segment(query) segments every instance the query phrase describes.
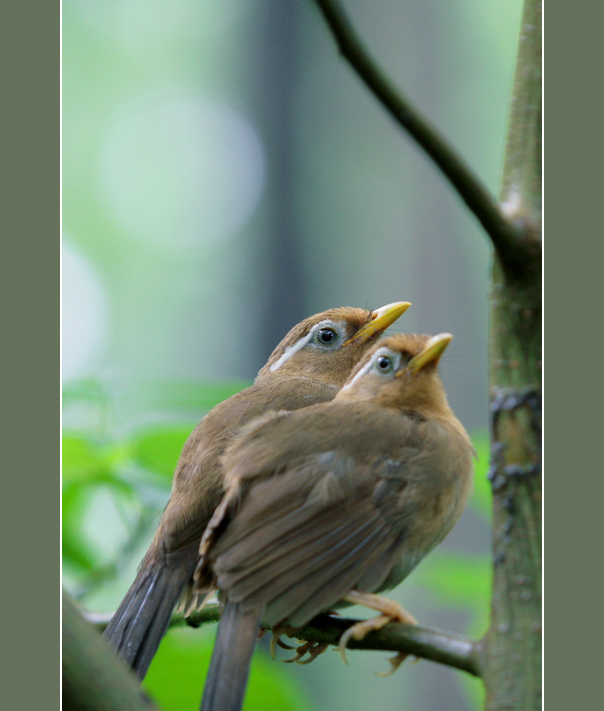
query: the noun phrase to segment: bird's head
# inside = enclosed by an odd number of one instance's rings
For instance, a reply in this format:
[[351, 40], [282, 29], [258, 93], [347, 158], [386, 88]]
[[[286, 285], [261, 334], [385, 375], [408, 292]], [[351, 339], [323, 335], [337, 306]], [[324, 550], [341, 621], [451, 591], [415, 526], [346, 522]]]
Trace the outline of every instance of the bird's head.
[[442, 382], [437, 371], [438, 360], [452, 339], [452, 334], [444, 333], [434, 336], [411, 334], [399, 334], [380, 339], [356, 366], [337, 396], [339, 400], [373, 401], [378, 405], [397, 409], [414, 410], [421, 414], [434, 415], [450, 413]]
[[335, 308], [315, 315], [306, 319], [294, 327], [276, 347], [265, 366], [260, 370], [258, 378], [268, 377], [276, 374], [290, 376], [302, 376], [339, 386], [343, 384], [353, 368], [372, 345], [377, 337], [412, 305], [408, 302], [396, 302], [371, 311], [350, 307]]

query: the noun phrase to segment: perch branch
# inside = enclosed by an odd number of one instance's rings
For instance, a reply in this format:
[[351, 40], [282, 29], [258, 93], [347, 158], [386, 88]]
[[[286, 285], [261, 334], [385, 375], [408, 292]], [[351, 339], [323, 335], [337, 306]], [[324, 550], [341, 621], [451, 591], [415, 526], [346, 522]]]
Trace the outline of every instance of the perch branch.
[[[474, 676], [479, 676], [478, 656], [479, 652], [479, 644], [464, 636], [445, 632], [433, 628], [407, 625], [392, 622], [382, 629], [367, 635], [362, 641], [350, 640], [347, 648], [380, 651], [403, 652], [465, 671]], [[326, 643], [336, 645], [344, 631], [359, 620], [327, 615], [322, 615], [309, 624], [299, 629], [285, 630], [283, 634], [308, 641]], [[188, 626], [198, 627], [207, 623], [216, 622], [220, 619], [220, 605], [209, 603], [202, 610], [192, 613], [187, 619], [180, 613], [173, 613], [169, 628]], [[86, 619], [103, 630], [111, 618], [111, 614], [86, 613]]]

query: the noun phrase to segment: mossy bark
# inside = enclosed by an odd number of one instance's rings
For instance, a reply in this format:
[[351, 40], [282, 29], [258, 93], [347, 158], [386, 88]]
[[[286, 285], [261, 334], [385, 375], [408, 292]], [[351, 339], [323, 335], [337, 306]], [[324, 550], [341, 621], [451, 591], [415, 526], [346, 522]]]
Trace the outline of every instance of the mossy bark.
[[525, 0], [514, 84], [511, 102], [500, 200], [502, 211], [523, 235], [512, 257], [495, 254], [492, 275], [491, 341], [490, 348], [491, 419], [491, 479], [493, 494], [493, 584], [490, 627], [481, 644], [481, 674], [486, 686], [486, 709], [537, 710], [541, 707], [541, 365], [541, 3], [536, 0]]

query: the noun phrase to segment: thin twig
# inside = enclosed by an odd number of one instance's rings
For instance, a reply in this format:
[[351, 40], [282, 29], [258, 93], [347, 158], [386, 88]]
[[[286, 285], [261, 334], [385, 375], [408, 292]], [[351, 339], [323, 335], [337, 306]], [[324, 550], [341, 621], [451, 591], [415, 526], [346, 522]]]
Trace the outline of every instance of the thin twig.
[[376, 97], [396, 120], [417, 142], [426, 152], [446, 177], [483, 226], [503, 263], [511, 267], [520, 264], [526, 248], [524, 224], [508, 220], [501, 211], [496, 200], [466, 163], [420, 112], [393, 85], [366, 50], [338, 0], [315, 0], [328, 24], [342, 54]]
[[[465, 671], [474, 676], [480, 676], [478, 657], [478, 643], [462, 635], [453, 634], [429, 627], [411, 626], [400, 623], [392, 622], [380, 630], [369, 633], [362, 641], [351, 639], [347, 646], [351, 649], [402, 652]], [[329, 615], [321, 615], [313, 620], [313, 623], [296, 630], [284, 628], [283, 635], [313, 642], [322, 642], [337, 645], [344, 631], [360, 620]], [[202, 610], [194, 612], [186, 618], [180, 613], [173, 613], [169, 628], [188, 626], [197, 627], [220, 620], [220, 606], [216, 603], [209, 603]], [[85, 613], [86, 619], [101, 629], [105, 627], [111, 618], [112, 614]]]

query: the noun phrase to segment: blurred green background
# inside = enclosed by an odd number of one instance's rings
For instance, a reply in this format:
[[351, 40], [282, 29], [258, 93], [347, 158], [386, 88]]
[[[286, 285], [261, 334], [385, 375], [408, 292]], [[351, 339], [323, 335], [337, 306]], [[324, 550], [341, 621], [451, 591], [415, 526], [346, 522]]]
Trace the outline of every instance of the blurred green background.
[[[394, 124], [341, 59], [320, 15], [311, 1], [225, 0], [219, 3], [202, 0], [65, 0], [63, 7], [63, 529], [64, 584], [86, 609], [113, 610], [130, 584], [168, 496], [171, 477], [183, 442], [199, 418], [214, 404], [249, 384], [278, 341], [299, 319], [340, 304], [374, 308], [398, 299], [414, 302], [395, 329], [433, 333], [448, 330], [456, 336], [441, 365], [451, 405], [473, 436], [479, 455], [474, 499], [452, 534], [393, 595], [423, 623], [479, 636], [486, 625], [489, 584], [489, 494], [486, 484], [488, 244], [476, 222], [429, 161]], [[345, 4], [359, 32], [388, 73], [456, 146], [494, 193], [497, 189], [509, 91], [520, 16], [520, 0], [409, 0], [405, 2], [348, 0]], [[471, 710], [480, 704], [480, 684], [459, 673], [424, 661], [406, 665], [386, 680], [373, 675], [388, 666], [381, 653], [350, 652], [347, 667], [330, 651], [307, 667], [272, 662], [264, 639], [260, 641], [244, 709], [331, 711]], [[193, 710], [198, 705], [215, 627], [168, 633], [144, 685], [165, 711]]]

